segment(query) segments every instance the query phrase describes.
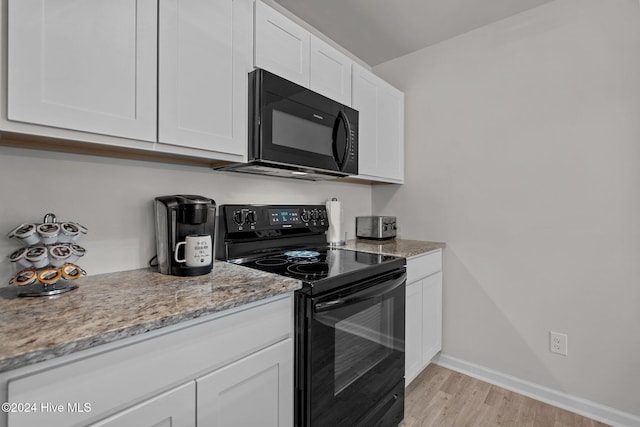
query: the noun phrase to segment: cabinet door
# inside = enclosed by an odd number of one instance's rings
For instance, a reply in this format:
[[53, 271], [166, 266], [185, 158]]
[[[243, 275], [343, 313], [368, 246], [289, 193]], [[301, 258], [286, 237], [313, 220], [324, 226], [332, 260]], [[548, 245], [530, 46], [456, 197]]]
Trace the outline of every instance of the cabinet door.
[[293, 425], [293, 343], [290, 338], [231, 364], [197, 380], [197, 424], [212, 427], [260, 426], [263, 427], [288, 427]]
[[125, 410], [97, 423], [90, 425], [93, 427], [122, 427], [120, 426], [142, 427], [146, 426], [153, 427], [191, 427], [195, 426], [195, 419], [196, 409], [195, 405], [196, 393], [195, 381], [192, 381], [184, 385], [173, 389], [167, 392], [143, 402], [129, 409]]
[[353, 108], [359, 111], [358, 132], [359, 132], [358, 139], [359, 174], [373, 176], [378, 175], [377, 125], [378, 119], [378, 88], [375, 76], [361, 67], [354, 64], [353, 68], [352, 103]]
[[310, 37], [310, 33], [303, 28], [260, 1], [256, 1], [255, 8], [255, 66], [266, 70], [305, 87], [309, 87]]
[[405, 325], [405, 384], [407, 385], [416, 377], [423, 367], [422, 346], [422, 316], [423, 312], [422, 305], [422, 281], [418, 281], [407, 285], [406, 290]]
[[352, 107], [359, 111], [359, 174], [366, 178], [376, 179], [389, 182], [402, 183], [404, 179], [404, 94], [391, 86], [375, 75], [361, 67], [354, 64], [353, 69], [352, 98]]
[[422, 297], [423, 314], [422, 331], [422, 353], [425, 366], [442, 348], [442, 272], [427, 277], [422, 280], [423, 284]]
[[247, 154], [248, 74], [252, 68], [252, 43], [253, 25], [251, 0], [160, 0], [159, 48], [159, 142], [239, 155]]
[[351, 81], [352, 61], [345, 55], [323, 41], [312, 35], [310, 43], [310, 89], [341, 103], [350, 106], [351, 104]]
[[151, 141], [156, 141], [157, 9], [156, 0], [58, 0], [54, 1], [34, 0], [8, 0], [8, 119], [36, 124]]
[[377, 171], [379, 176], [402, 182], [404, 179], [404, 94], [394, 88], [384, 83], [379, 87], [378, 95], [377, 146], [378, 156]]

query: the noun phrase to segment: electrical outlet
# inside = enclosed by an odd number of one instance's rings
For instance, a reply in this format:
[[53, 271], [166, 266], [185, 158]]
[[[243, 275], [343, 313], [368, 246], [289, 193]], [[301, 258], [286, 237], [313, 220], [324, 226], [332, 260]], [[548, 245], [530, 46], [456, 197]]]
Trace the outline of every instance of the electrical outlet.
[[551, 331], [550, 332], [550, 352], [559, 354], [564, 355], [568, 355], [568, 335]]

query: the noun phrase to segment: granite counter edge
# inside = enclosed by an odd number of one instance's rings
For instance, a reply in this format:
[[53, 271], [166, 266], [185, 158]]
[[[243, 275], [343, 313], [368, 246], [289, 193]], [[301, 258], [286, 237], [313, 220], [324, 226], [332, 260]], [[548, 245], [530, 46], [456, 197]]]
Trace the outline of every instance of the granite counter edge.
[[[388, 240], [379, 240], [371, 239], [357, 238], [347, 241], [345, 246], [341, 247], [346, 250], [350, 250], [364, 252], [410, 258], [430, 253], [440, 249], [444, 250], [447, 244], [443, 242], [421, 241], [410, 239], [405, 239], [395, 238]], [[421, 247], [403, 251], [389, 249], [388, 246], [398, 243], [403, 244], [404, 242], [414, 244], [418, 243]], [[362, 245], [378, 246], [375, 249], [364, 247]], [[359, 243], [361, 246], [357, 247]]]
[[92, 336], [42, 349], [4, 358], [0, 362], [0, 374], [13, 370], [96, 347], [123, 339], [141, 335], [148, 332], [160, 330], [165, 327], [176, 325], [208, 315], [239, 307], [275, 296], [291, 293], [300, 288], [299, 286], [279, 289], [271, 289], [234, 300], [227, 300], [213, 305], [171, 315], [115, 330], [102, 333]]

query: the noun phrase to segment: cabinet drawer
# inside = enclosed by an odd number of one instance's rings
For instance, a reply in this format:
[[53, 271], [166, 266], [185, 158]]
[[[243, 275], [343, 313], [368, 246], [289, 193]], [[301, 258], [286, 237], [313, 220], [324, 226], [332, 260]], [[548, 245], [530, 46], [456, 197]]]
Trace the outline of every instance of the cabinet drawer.
[[[83, 425], [96, 421], [150, 397], [162, 391], [196, 377], [204, 372], [211, 371], [291, 336], [292, 320], [292, 298], [288, 296], [240, 311], [225, 315], [155, 337], [84, 358], [10, 380], [8, 386], [8, 402], [50, 402], [54, 405], [64, 405], [64, 412], [54, 413], [39, 410], [34, 413], [8, 413], [8, 425], [13, 427], [30, 426], [58, 426]], [[67, 410], [68, 403], [91, 404], [91, 412], [71, 412]]]
[[407, 261], [407, 283], [412, 283], [415, 281], [441, 271], [442, 267], [442, 252], [439, 248], [439, 250], [423, 255], [410, 258]]

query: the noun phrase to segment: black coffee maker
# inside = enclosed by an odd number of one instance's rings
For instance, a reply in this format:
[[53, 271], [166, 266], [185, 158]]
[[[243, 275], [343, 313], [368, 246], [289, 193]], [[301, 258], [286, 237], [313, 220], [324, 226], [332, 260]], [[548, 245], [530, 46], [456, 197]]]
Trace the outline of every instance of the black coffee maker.
[[215, 200], [195, 195], [175, 195], [171, 196], [156, 197], [154, 201], [158, 271], [164, 274], [180, 276], [194, 276], [206, 274], [212, 271], [213, 265], [213, 250], [216, 210]]

